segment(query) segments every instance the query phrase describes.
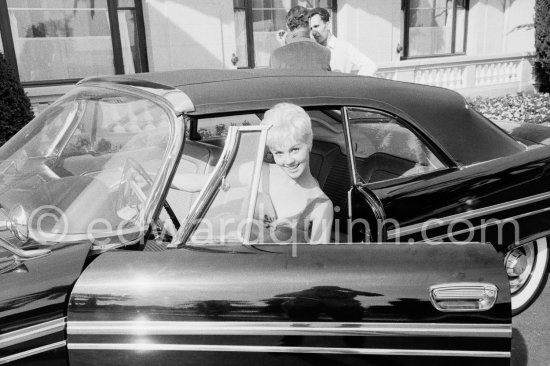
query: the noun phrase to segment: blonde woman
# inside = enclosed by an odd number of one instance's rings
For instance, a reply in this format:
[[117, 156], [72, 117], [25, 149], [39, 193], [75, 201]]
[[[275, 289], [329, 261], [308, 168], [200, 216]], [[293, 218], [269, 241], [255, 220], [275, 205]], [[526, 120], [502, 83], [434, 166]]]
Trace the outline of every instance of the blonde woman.
[[[312, 132], [310, 116], [301, 107], [288, 103], [279, 103], [266, 112], [261, 125], [269, 126], [267, 138], [267, 147], [275, 162], [262, 164], [261, 180], [255, 213], [255, 223], [251, 241], [262, 243], [330, 243], [333, 216], [333, 204], [324, 193], [310, 171], [309, 158], [312, 145]], [[188, 174], [180, 174], [175, 177], [172, 183], [173, 188], [190, 192], [199, 191], [206, 182], [206, 175]]]
[[267, 138], [267, 147], [272, 155], [275, 164], [264, 164], [262, 168], [262, 175], [256, 210], [256, 218], [264, 222], [264, 241], [285, 242], [293, 242], [328, 243], [330, 239], [333, 216], [333, 208], [332, 203], [319, 186], [317, 181], [310, 172], [309, 159], [313, 137], [310, 117], [301, 107], [288, 103], [282, 103], [276, 105], [265, 113], [262, 125], [270, 126]]

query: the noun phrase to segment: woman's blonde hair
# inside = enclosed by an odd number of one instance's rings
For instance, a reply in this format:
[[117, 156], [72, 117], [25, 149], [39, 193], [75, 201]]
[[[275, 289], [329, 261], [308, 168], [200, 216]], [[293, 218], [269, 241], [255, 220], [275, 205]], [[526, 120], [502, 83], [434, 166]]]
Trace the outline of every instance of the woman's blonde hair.
[[261, 125], [271, 126], [268, 133], [267, 142], [267, 146], [271, 149], [276, 146], [283, 146], [288, 140], [289, 136], [293, 137], [296, 141], [300, 141], [306, 144], [311, 151], [313, 136], [310, 117], [304, 109], [296, 105], [289, 103], [278, 103], [266, 112], [262, 121]]

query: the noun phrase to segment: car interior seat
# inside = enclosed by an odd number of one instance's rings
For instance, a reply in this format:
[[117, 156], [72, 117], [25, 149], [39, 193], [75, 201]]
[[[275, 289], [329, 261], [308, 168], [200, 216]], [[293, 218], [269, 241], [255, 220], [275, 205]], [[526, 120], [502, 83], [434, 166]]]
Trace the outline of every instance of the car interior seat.
[[[176, 174], [190, 173], [205, 174], [211, 173], [215, 167], [222, 152], [222, 148], [217, 146], [197, 141], [186, 140], [183, 152], [177, 169]], [[198, 192], [187, 192], [174, 189], [170, 189], [168, 194], [167, 199], [177, 218], [182, 222], [189, 212], [191, 207], [198, 196]]]

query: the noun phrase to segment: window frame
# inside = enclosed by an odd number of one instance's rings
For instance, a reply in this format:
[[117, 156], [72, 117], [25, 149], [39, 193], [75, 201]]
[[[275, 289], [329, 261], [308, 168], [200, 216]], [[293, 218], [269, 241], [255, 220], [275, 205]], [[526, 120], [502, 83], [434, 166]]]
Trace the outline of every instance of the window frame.
[[255, 68], [255, 60], [254, 53], [255, 55], [254, 44], [253, 28], [252, 15], [252, 0], [240, 0], [245, 6], [237, 6], [234, 0], [233, 13], [236, 10], [244, 10], [245, 16], [246, 45], [247, 55], [247, 66], [242, 66], [236, 68], [240, 69], [251, 69]]
[[465, 17], [464, 22], [463, 47], [463, 51], [456, 51], [457, 27], [457, 0], [453, 0], [453, 18], [452, 25], [451, 48], [451, 52], [449, 53], [436, 54], [412, 56], [409, 55], [410, 51], [409, 42], [410, 18], [410, 10], [411, 0], [402, 0], [402, 9], [404, 18], [403, 41], [403, 53], [400, 60], [442, 57], [465, 55], [467, 48], [468, 22], [470, 6], [470, 0], [463, 0], [464, 2]]
[[[435, 143], [427, 136], [425, 132], [403, 118], [397, 115], [387, 111], [365, 106], [343, 106], [341, 112], [343, 117], [344, 129], [346, 136], [346, 144], [348, 156], [348, 162], [350, 166], [350, 173], [352, 176], [354, 185], [364, 185], [372, 189], [378, 189], [397, 185], [409, 180], [423, 179], [428, 176], [437, 175], [454, 168], [454, 163], [442, 150], [437, 143]], [[394, 120], [402, 127], [406, 129], [418, 139], [433, 155], [443, 166], [440, 168], [417, 174], [405, 176], [400, 176], [392, 178], [375, 181], [365, 181], [357, 169], [355, 153], [353, 148], [352, 123], [348, 113], [352, 111], [360, 111], [379, 114]]]
[[[247, 211], [247, 221], [243, 237], [244, 241], [234, 242], [239, 245], [245, 244], [250, 244], [250, 238], [252, 227], [252, 219], [253, 215], [260, 182], [261, 169], [267, 138], [268, 126], [239, 126], [230, 128], [226, 138], [222, 153], [214, 170], [210, 173], [206, 183], [196, 199], [187, 216], [183, 221], [178, 231], [168, 246], [168, 248], [178, 248], [191, 242], [192, 237], [201, 224], [203, 219], [208, 215], [211, 205], [216, 199], [228, 173], [232, 168], [240, 148], [242, 135], [248, 133], [259, 133], [258, 150], [255, 158], [255, 168], [251, 182], [251, 189], [248, 195], [250, 199]], [[227, 242], [228, 245], [233, 242]]]
[[[110, 25], [110, 32], [113, 51], [113, 63], [115, 75], [124, 74], [124, 69], [118, 15], [118, 10], [134, 10], [136, 13], [136, 25], [138, 38], [136, 40], [136, 45], [139, 50], [139, 58], [141, 66], [141, 70], [135, 72], [149, 72], [147, 52], [142, 0], [135, 0], [135, 7], [118, 6], [118, 0], [116, 3], [110, 0], [107, 0], [107, 6]], [[0, 0], [0, 32], [4, 49], [4, 55], [10, 64], [15, 70], [19, 78], [19, 71], [9, 16], [7, 0]], [[82, 79], [82, 76], [77, 78], [29, 81], [22, 81], [24, 87], [61, 85], [68, 84], [74, 84]]]
[[[253, 0], [239, 0], [238, 2], [243, 4], [243, 6], [236, 6], [237, 1], [234, 0], [233, 11], [238, 10], [245, 10], [245, 24], [247, 48], [247, 56], [248, 66], [240, 66], [236, 69], [254, 69], [256, 66], [255, 60], [255, 56], [253, 22], [252, 15], [253, 9], [252, 4]], [[332, 13], [330, 20], [332, 24], [332, 31], [335, 36], [337, 36], [337, 0], [332, 0], [332, 5], [331, 9]]]

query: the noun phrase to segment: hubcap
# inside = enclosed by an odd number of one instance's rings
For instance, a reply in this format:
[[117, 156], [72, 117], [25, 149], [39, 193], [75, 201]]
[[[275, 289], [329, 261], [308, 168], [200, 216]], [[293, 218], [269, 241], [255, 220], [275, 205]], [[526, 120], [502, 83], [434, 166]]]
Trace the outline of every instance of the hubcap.
[[512, 294], [513, 294], [521, 290], [528, 281], [534, 265], [535, 255], [534, 243], [531, 242], [523, 246], [516, 248], [508, 253], [507, 254], [504, 261], [507, 272], [510, 282], [510, 289]]

